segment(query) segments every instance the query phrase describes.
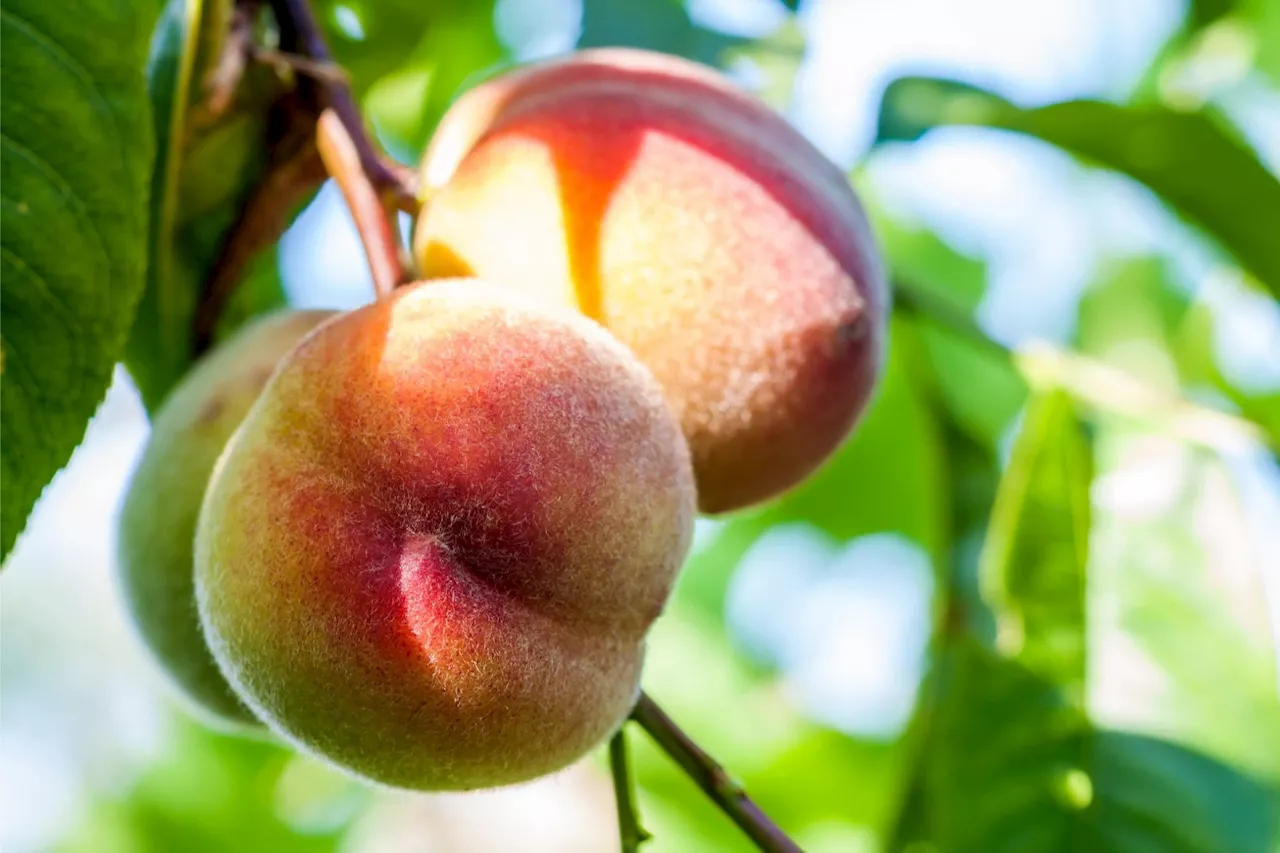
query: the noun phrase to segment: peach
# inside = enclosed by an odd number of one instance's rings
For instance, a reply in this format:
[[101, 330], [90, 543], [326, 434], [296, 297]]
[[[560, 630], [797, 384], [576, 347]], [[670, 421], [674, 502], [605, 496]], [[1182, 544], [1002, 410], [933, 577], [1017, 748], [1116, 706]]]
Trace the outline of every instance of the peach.
[[191, 709], [211, 722], [229, 727], [258, 726], [257, 721], [222, 677], [201, 632], [194, 597], [194, 536], [203, 495], [216, 461], [285, 353], [332, 312], [318, 311], [290, 311], [268, 316], [246, 327], [198, 362], [160, 407], [153, 421], [151, 435], [130, 482], [121, 512], [118, 545], [118, 568], [125, 599], [140, 636]]
[[220, 667], [262, 720], [285, 739], [358, 775], [386, 785], [423, 790], [472, 789], [526, 780], [565, 767], [613, 732], [636, 699], [646, 631], [663, 608], [690, 541], [696, 500], [687, 446], [655, 380], [631, 353], [589, 319], [524, 301], [510, 291], [471, 280], [410, 286], [326, 324], [288, 356], [226, 450], [207, 492], [196, 537], [196, 582], [200, 617]]
[[493, 78], [463, 95], [445, 116], [421, 164], [429, 204], [415, 227], [414, 254], [426, 278], [472, 274], [577, 309], [600, 322], [638, 355], [660, 381], [681, 422], [693, 455], [701, 510], [721, 513], [769, 499], [802, 480], [830, 455], [858, 421], [881, 370], [889, 299], [881, 263], [864, 212], [842, 173], [774, 112], [701, 64], [627, 48], [586, 51]]

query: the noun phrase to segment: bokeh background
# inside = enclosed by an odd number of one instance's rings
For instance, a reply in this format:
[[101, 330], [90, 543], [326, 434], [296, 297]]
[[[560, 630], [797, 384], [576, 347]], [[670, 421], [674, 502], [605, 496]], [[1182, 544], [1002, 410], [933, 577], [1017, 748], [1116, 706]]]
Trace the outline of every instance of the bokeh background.
[[[1143, 395], [1174, 395], [1245, 416], [1280, 434], [1280, 307], [1262, 284], [1146, 187], [1025, 134], [963, 125], [895, 134], [914, 106], [882, 100], [889, 82], [906, 75], [937, 75], [983, 86], [1026, 108], [1078, 99], [1210, 113], [1272, 172], [1280, 170], [1280, 4], [1272, 0], [802, 0], [324, 0], [316, 4], [388, 151], [410, 163], [458, 89], [507, 65], [591, 45], [627, 43], [714, 63], [777, 108], [848, 174], [862, 193], [902, 292], [884, 385], [858, 433], [809, 485], [757, 511], [699, 524], [697, 543], [672, 605], [653, 633], [644, 686], [810, 852], [935, 849], [913, 826], [918, 810], [1020, 809], [1018, 797], [1054, 773], [1068, 812], [1115, 790], [1139, 817], [1095, 849], [1280, 852], [1280, 720], [1275, 626], [1280, 625], [1280, 471], [1272, 454], [1236, 421], [1199, 427], [1186, 417], [1144, 417]], [[127, 624], [113, 574], [115, 516], [127, 476], [148, 434], [144, 410], [122, 369], [74, 460], [47, 490], [0, 584], [0, 848], [23, 851], [414, 851], [604, 851], [617, 849], [612, 794], [603, 755], [532, 785], [467, 795], [415, 796], [371, 789], [267, 742], [222, 737], [192, 721], [174, 701]], [[992, 785], [946, 786], [924, 769], [949, 745], [928, 736], [932, 692], [956, 611], [984, 633], [975, 575], [999, 481], [1008, 471], [1034, 365], [1058, 366], [1086, 400], [1093, 476], [1088, 492], [1087, 687], [1082, 698], [1093, 737], [1119, 731], [1184, 750], [1118, 773], [1069, 751], [1040, 763], [1043, 741], [1019, 712], [1034, 696], [974, 694], [960, 731], [972, 756], [1013, 728], [1025, 736]], [[372, 297], [358, 242], [336, 191], [323, 189], [258, 275], [278, 276], [294, 304], [353, 307]], [[641, 812], [655, 852], [750, 850], [734, 829], [637, 731], [632, 737]], [[1038, 833], [1008, 849], [1065, 850], [1063, 835]], [[1115, 139], [1117, 127], [1101, 121], [1074, 126], [1087, 141]], [[1203, 182], [1220, 181], [1209, 153], [1191, 162]], [[1192, 819], [1200, 835], [1160, 826]], [[1161, 157], [1159, 133], [1142, 156]]]

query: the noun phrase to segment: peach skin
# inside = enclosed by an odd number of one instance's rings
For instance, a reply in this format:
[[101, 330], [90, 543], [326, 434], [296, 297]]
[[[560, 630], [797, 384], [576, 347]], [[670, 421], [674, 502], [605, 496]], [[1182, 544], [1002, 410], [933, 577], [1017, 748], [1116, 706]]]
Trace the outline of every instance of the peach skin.
[[841, 172], [774, 112], [708, 68], [676, 57], [627, 49], [587, 50], [493, 78], [461, 96], [443, 120], [421, 164], [430, 202], [415, 227], [414, 254], [426, 278], [473, 275], [579, 310], [604, 325], [652, 369], [680, 420], [692, 451], [701, 511], [717, 514], [767, 500], [801, 481], [829, 456], [852, 429], [868, 402], [882, 366], [889, 296], [879, 255], [861, 205]]
[[518, 782], [560, 769], [585, 754], [620, 726], [636, 697], [646, 631], [663, 608], [689, 544], [696, 501], [687, 446], [654, 378], [625, 348], [591, 321], [567, 310], [552, 310], [480, 281], [448, 281], [408, 287], [324, 325], [284, 362], [220, 460], [202, 509], [196, 545], [197, 596], [202, 623], [222, 670], [264, 722], [281, 736], [355, 774], [386, 785], [421, 790], [463, 790]]

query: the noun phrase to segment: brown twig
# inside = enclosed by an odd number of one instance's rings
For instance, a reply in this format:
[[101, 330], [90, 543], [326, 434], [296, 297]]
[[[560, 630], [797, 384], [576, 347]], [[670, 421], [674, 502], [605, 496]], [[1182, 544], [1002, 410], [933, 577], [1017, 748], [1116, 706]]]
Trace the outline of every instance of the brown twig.
[[630, 716], [681, 768], [728, 817], [765, 853], [803, 853], [800, 847], [769, 819], [747, 795], [740, 784], [733, 780], [725, 770], [678, 727], [647, 694], [642, 693]]
[[624, 724], [614, 735], [609, 744], [610, 763], [616, 801], [621, 849], [621, 853], [638, 853], [640, 846], [651, 837], [641, 826], [635, 804], [635, 795], [630, 769]]
[[205, 281], [194, 319], [194, 350], [198, 356], [210, 347], [217, 322], [250, 263], [257, 254], [279, 238], [296, 206], [322, 183], [326, 175], [312, 133], [298, 135], [290, 146], [278, 145], [273, 163], [243, 206], [235, 226], [227, 234], [214, 266]]
[[[421, 207], [416, 190], [417, 177], [414, 171], [391, 161], [380, 152], [369, 135], [346, 79], [336, 80], [328, 73], [313, 78], [320, 84], [322, 101], [340, 120], [353, 143], [363, 170], [376, 190], [390, 199], [398, 210], [416, 215]], [[287, 26], [297, 39], [297, 53], [323, 68], [332, 68], [333, 59], [308, 0], [270, 0], [273, 11], [283, 30]]]
[[252, 46], [250, 53], [254, 61], [271, 66], [278, 71], [287, 71], [337, 85], [349, 85], [349, 76], [344, 68], [336, 63], [315, 60], [302, 55], [282, 52], [271, 48]]
[[363, 168], [356, 143], [332, 108], [326, 108], [317, 119], [317, 147], [326, 169], [340, 189], [350, 210], [366, 253], [376, 293], [380, 296], [388, 296], [403, 280], [403, 268], [400, 261], [400, 240], [393, 219]]

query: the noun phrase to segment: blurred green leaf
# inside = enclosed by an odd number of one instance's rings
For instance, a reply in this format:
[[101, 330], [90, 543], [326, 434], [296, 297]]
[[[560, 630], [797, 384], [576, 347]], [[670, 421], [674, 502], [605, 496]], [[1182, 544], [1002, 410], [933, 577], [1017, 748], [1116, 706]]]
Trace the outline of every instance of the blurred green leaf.
[[1178, 392], [1180, 383], [1176, 363], [1171, 352], [1172, 341], [1189, 308], [1189, 298], [1171, 286], [1167, 260], [1147, 257], [1105, 264], [1095, 282], [1083, 296], [1078, 306], [1077, 337], [1081, 351], [1167, 392]]
[[1082, 701], [1085, 676], [1085, 582], [1088, 557], [1090, 453], [1069, 397], [1060, 392], [1034, 399], [1025, 412], [1023, 424], [998, 491], [979, 566], [983, 592], [996, 617], [998, 649]]
[[1280, 390], [1269, 389], [1255, 390], [1237, 388], [1223, 373], [1216, 361], [1216, 340], [1230, 333], [1230, 329], [1223, 328], [1207, 305], [1197, 302], [1191, 306], [1174, 335], [1171, 344], [1176, 364], [1186, 383], [1205, 389], [1212, 389], [1226, 396], [1240, 411], [1242, 415], [1261, 427], [1270, 438], [1273, 448], [1280, 448]]
[[746, 66], [742, 82], [746, 83], [754, 95], [776, 110], [782, 111], [790, 104], [795, 80], [805, 56], [805, 36], [798, 24], [791, 18], [767, 36], [725, 49], [720, 58], [721, 64], [731, 71], [742, 64]]
[[1187, 446], [1158, 441], [1106, 420], [1100, 424], [1099, 449], [1105, 497], [1096, 514], [1091, 590], [1096, 613], [1090, 624], [1096, 661], [1092, 688], [1098, 716], [1105, 721], [1177, 740], [1275, 783], [1280, 782], [1280, 689], [1264, 579], [1269, 564], [1266, 543], [1255, 526], [1269, 522], [1264, 517], [1250, 521], [1246, 501], [1267, 475], [1253, 460], [1225, 460]]
[[579, 43], [579, 47], [622, 46], [651, 49], [682, 56], [719, 68], [728, 49], [749, 44], [747, 40], [706, 29], [693, 23], [683, 4], [677, 0], [583, 0], [582, 28]]
[[251, 319], [271, 312], [286, 304], [286, 297], [279, 267], [279, 245], [273, 245], [270, 249], [263, 251], [252, 261], [243, 278], [229, 299], [220, 316], [214, 334], [214, 339], [219, 341], [228, 337]]
[[928, 389], [954, 422], [973, 438], [994, 450], [1025, 402], [1026, 385], [1000, 346], [979, 344], [976, 339], [939, 323], [950, 319], [982, 336], [973, 315], [987, 288], [986, 265], [953, 249], [931, 231], [900, 224], [873, 205], [868, 206], [874, 229], [891, 267], [899, 312], [911, 315], [910, 325], [920, 349], [922, 386]]
[[[748, 662], [718, 620], [679, 593], [649, 637], [643, 685], [696, 741], [734, 774], [761, 807], [788, 832], [800, 835], [815, 828], [873, 826], [883, 821], [902, 770], [893, 744], [862, 742], [806, 721], [784, 694], [776, 679]], [[653, 851], [715, 850], [747, 853], [756, 849], [677, 767], [638, 732], [631, 740], [644, 825], [654, 834]]]
[[229, 33], [232, 3], [228, 0], [170, 0], [153, 37], [148, 74], [158, 152], [152, 178], [150, 260], [146, 286], [126, 352], [126, 363], [148, 408], [154, 410], [196, 357], [193, 341], [195, 311], [206, 279], [222, 252], [225, 238], [237, 219], [244, 204], [266, 172], [272, 153], [269, 121], [283, 85], [268, 67], [250, 62], [229, 109], [215, 116], [207, 108], [206, 74], [218, 60]]
[[505, 55], [493, 29], [494, 0], [319, 0], [315, 6], [336, 61], [347, 70], [354, 90], [385, 147], [398, 159], [407, 162], [415, 160], [449, 104], [473, 77], [503, 61]]
[[1240, 0], [1192, 0], [1187, 4], [1186, 19], [1191, 26], [1202, 28], [1211, 24], [1234, 11], [1241, 5]]
[[[443, 11], [447, 15], [466, 5], [466, 0], [318, 0], [313, 5], [336, 61], [343, 66], [350, 76], [352, 88], [357, 97], [363, 97], [371, 86], [403, 65], [422, 39], [434, 17]], [[492, 7], [490, 3], [482, 2], [475, 5]]]
[[177, 731], [160, 759], [146, 767], [141, 776], [124, 789], [101, 794], [86, 819], [59, 846], [60, 853], [222, 853], [229, 851], [270, 851], [274, 853], [325, 853], [338, 849], [341, 833], [355, 811], [337, 809], [332, 795], [327, 799], [337, 819], [330, 825], [293, 825], [290, 821], [299, 812], [296, 764], [303, 761], [331, 787], [339, 786], [357, 800], [367, 799], [367, 789], [333, 770], [294, 756], [290, 750], [265, 741], [219, 735], [190, 721], [176, 720]]
[[84, 0], [71, 9], [43, 0], [6, 0], [0, 15], [0, 47], [4, 92], [0, 105], [2, 136], [0, 224], [0, 325], [4, 326], [0, 346], [0, 482], [0, 558], [8, 554], [46, 483], [68, 460], [109, 383], [143, 287], [146, 258], [146, 183], [154, 153], [145, 84], [146, 35], [157, 11], [151, 4]]
[[969, 640], [960, 643], [949, 653], [944, 675], [947, 697], [939, 707], [926, 783], [929, 835], [942, 849], [959, 853], [1102, 851], [1109, 853], [1271, 853], [1279, 815], [1276, 791], [1212, 758], [1158, 738], [1093, 728], [1078, 703], [1067, 699], [1057, 685]]
[[[362, 79], [365, 109], [384, 142], [402, 160], [414, 160], [425, 146], [431, 133], [455, 97], [471, 80], [504, 60], [506, 56], [493, 31], [494, 1], [483, 2], [418, 4], [404, 9], [406, 19], [416, 13], [417, 21], [403, 23], [418, 35], [414, 44], [398, 57], [400, 62], [375, 77]], [[365, 42], [347, 45], [346, 51], [358, 57]], [[401, 8], [395, 3], [389, 4], [392, 11]]]
[[1090, 561], [1088, 488], [1091, 478], [1090, 452], [1067, 396], [1055, 392], [1031, 402], [997, 496], [981, 564], [984, 594], [998, 624], [994, 650], [963, 631], [946, 645], [941, 661], [927, 750], [899, 840], [928, 840], [955, 853], [1081, 850], [1267, 853], [1275, 838], [1280, 800], [1265, 784], [1209, 756], [1162, 739], [1100, 728], [1091, 716], [1085, 690], [1087, 677], [1086, 568]]
[[1222, 5], [1230, 4], [1232, 18], [1227, 19], [1237, 21], [1246, 28], [1255, 45], [1254, 65], [1268, 76], [1273, 83], [1280, 83], [1280, 4], [1272, 0], [1220, 0]]
[[1275, 223], [1280, 222], [1280, 182], [1259, 161], [1256, 154], [1226, 132], [1205, 112], [1178, 112], [1159, 106], [1123, 107], [1096, 101], [1072, 101], [1026, 110], [989, 91], [956, 81], [908, 76], [891, 83], [884, 93], [880, 109], [878, 141], [915, 140], [931, 128], [943, 125], [978, 125], [1026, 133], [1142, 182], [1166, 200], [1177, 211], [1212, 235], [1278, 297], [1280, 293], [1280, 249]]

